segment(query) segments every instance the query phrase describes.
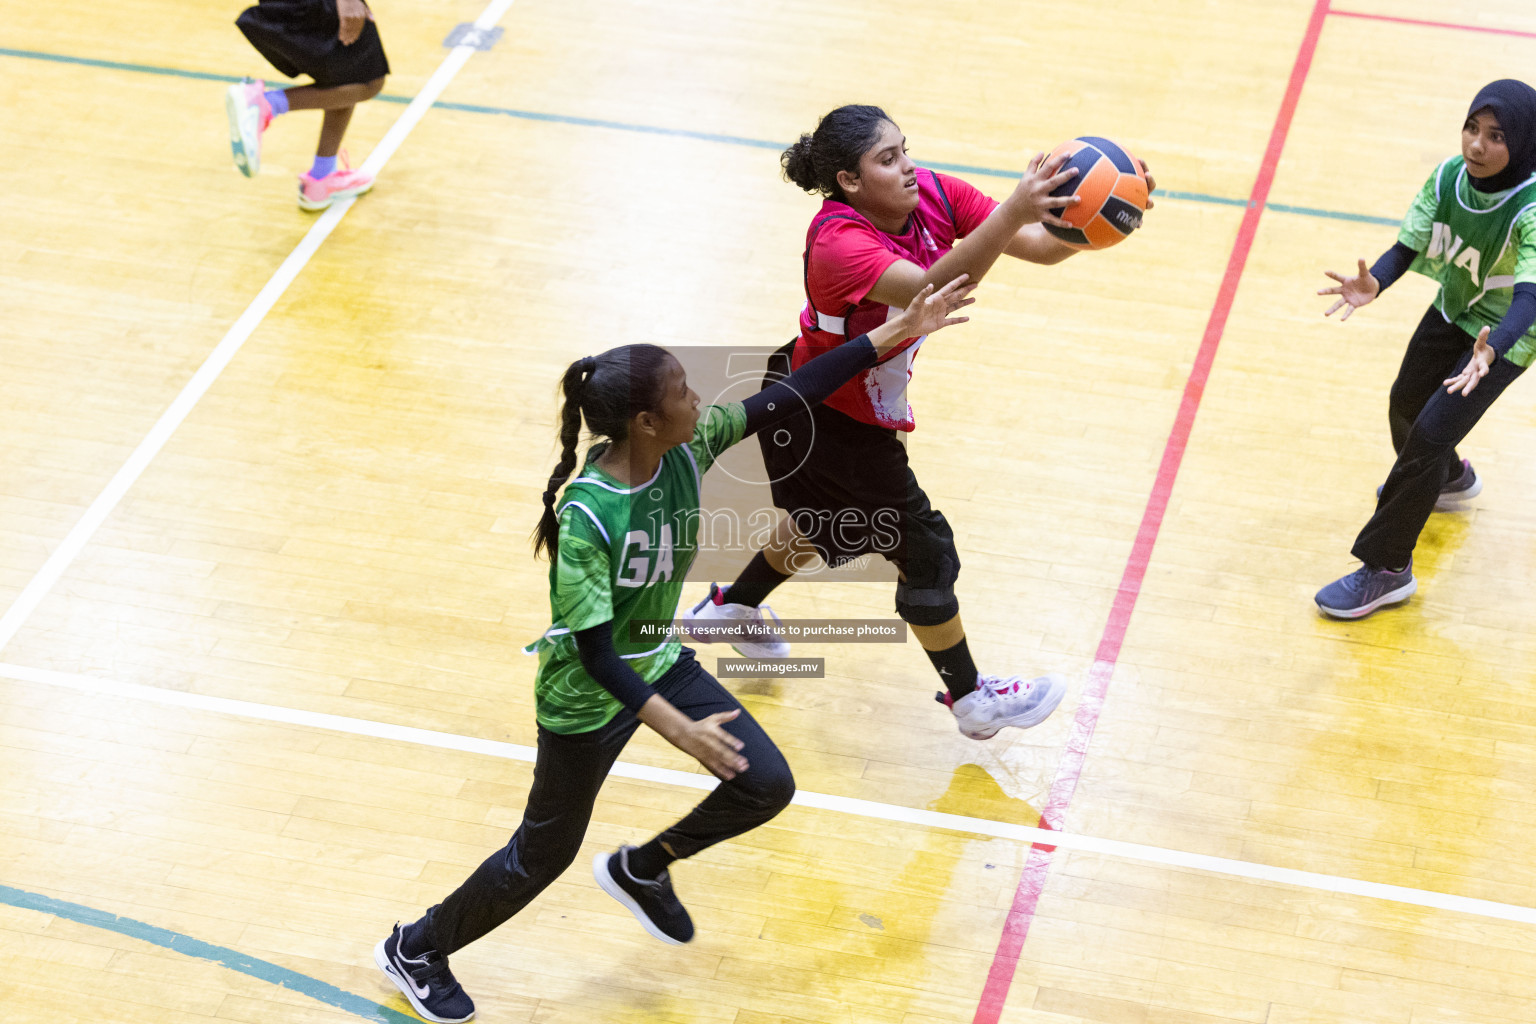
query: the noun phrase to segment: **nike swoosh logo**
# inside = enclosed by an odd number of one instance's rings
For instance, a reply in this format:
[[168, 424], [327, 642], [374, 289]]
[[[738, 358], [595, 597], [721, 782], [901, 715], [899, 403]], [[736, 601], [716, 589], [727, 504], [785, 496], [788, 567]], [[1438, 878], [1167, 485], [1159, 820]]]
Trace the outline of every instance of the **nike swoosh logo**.
[[425, 999], [431, 992], [430, 986], [418, 986], [413, 977], [391, 958], [390, 966], [398, 977], [406, 981], [418, 998]]

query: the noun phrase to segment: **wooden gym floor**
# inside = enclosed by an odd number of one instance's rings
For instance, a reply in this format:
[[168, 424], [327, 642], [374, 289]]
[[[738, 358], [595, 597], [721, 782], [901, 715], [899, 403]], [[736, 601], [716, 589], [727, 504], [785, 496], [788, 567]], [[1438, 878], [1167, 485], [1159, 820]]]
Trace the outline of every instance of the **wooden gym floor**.
[[[300, 266], [313, 218], [293, 205], [318, 118], [302, 112], [276, 122], [255, 181], [231, 169], [221, 106], [226, 81], [268, 71], [232, 25], [239, 1], [0, 2], [0, 1018], [6, 1021], [397, 1021], [410, 1011], [371, 965], [372, 944], [447, 892], [516, 826], [530, 773], [532, 663], [517, 650], [546, 624], [546, 575], [525, 544], [553, 456], [554, 381], [570, 359], [623, 342], [777, 345], [794, 330], [804, 226], [816, 203], [778, 178], [775, 152], [840, 102], [879, 102], [898, 119], [921, 163], [953, 168], [998, 197], [1030, 154], [1079, 133], [1114, 136], [1151, 162], [1163, 193], [1144, 230], [1121, 247], [1048, 268], [998, 266], [971, 323], [930, 343], [914, 385], [914, 464], [960, 539], [962, 608], [984, 670], [1068, 673], [1073, 694], [1046, 725], [977, 745], [956, 735], [917, 645], [823, 645], [827, 679], [735, 685], [791, 758], [804, 800], [770, 825], [676, 868], [701, 936], [685, 949], [660, 948], [576, 866], [523, 915], [453, 959], [483, 1021], [733, 1024], [1512, 1024], [1536, 1018], [1536, 593], [1536, 423], [1524, 384], [1493, 409], [1465, 447], [1488, 482], [1473, 512], [1433, 518], [1417, 553], [1421, 590], [1408, 604], [1353, 625], [1320, 620], [1311, 593], [1352, 566], [1347, 551], [1389, 463], [1385, 390], [1431, 288], [1409, 279], [1344, 325], [1322, 319], [1321, 272], [1379, 254], [1429, 169], [1456, 149], [1466, 102], [1487, 79], [1532, 76], [1536, 14], [1525, 0], [1248, 0], [1062, 4], [520, 0], [499, 12], [502, 40], [464, 62], [433, 109], [407, 107], [449, 57], [442, 38], [482, 14], [481, 0], [379, 0], [374, 9], [395, 70], [383, 97], [360, 108], [347, 144], [361, 161], [403, 117], [411, 126], [378, 181]], [[679, 752], [642, 733], [600, 801], [587, 852], [645, 837], [688, 807], [708, 780]], [[810, 581], [774, 595], [784, 617], [887, 618], [889, 586]], [[268, 310], [246, 310], [281, 267], [298, 270]], [[194, 378], [213, 353], [233, 354], [220, 373]]]

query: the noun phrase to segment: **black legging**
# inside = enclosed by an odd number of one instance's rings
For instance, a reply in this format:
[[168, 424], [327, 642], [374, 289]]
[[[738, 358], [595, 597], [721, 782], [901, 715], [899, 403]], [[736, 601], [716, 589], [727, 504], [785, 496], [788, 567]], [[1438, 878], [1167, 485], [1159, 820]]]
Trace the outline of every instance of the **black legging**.
[[1359, 534], [1351, 552], [1368, 565], [1396, 569], [1406, 566], [1444, 484], [1462, 470], [1456, 449], [1491, 404], [1525, 369], [1499, 357], [1469, 396], [1447, 393], [1443, 381], [1460, 373], [1470, 359], [1474, 339], [1462, 329], [1446, 321], [1438, 310], [1431, 306], [1413, 334], [1390, 395], [1389, 418], [1397, 458], [1385, 482], [1373, 516]]
[[[539, 726], [537, 761], [523, 820], [506, 847], [486, 859], [464, 883], [423, 917], [431, 947], [446, 956], [486, 934], [516, 914], [550, 884], [577, 858], [601, 784], [640, 722], [631, 711], [623, 710], [605, 726], [582, 734], [560, 735]], [[720, 784], [690, 813], [658, 837], [681, 859], [768, 822], [790, 802], [796, 787], [786, 760], [757, 722], [744, 710], [723, 728], [742, 741], [749, 769]], [[694, 721], [742, 706], [684, 647], [677, 663], [654, 684], [654, 690]]]

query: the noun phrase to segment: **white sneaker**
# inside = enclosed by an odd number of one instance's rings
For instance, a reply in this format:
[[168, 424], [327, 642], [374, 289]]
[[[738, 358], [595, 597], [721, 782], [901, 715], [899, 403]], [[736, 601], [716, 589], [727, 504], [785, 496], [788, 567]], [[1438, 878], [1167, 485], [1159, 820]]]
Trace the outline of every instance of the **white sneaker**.
[[979, 676], [977, 690], [955, 701], [946, 693], [938, 694], [940, 701], [950, 707], [962, 734], [976, 740], [989, 739], [1004, 727], [1029, 728], [1039, 724], [1049, 717], [1060, 703], [1067, 690], [1066, 679], [1056, 673], [1026, 681], [1021, 676], [1001, 677]]
[[702, 645], [725, 639], [742, 657], [782, 659], [790, 656], [790, 646], [777, 628], [782, 622], [768, 605], [756, 607], [722, 602], [722, 590], [712, 582], [709, 594], [697, 604], [682, 614], [683, 632], [690, 639]]
[[260, 80], [247, 79], [239, 83], [230, 85], [226, 91], [226, 110], [229, 122], [231, 148], [235, 164], [242, 174], [253, 178], [259, 173], [261, 162], [261, 139], [273, 116], [271, 107], [264, 95], [265, 83]]

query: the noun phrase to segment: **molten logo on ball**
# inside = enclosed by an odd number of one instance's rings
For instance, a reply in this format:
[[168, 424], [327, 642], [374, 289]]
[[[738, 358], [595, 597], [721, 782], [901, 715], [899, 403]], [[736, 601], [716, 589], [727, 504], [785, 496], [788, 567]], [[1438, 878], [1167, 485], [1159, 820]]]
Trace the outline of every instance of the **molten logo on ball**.
[[1082, 137], [1057, 147], [1052, 156], [1063, 154], [1069, 156], [1061, 169], [1076, 168], [1078, 175], [1051, 194], [1065, 197], [1077, 194], [1081, 201], [1075, 206], [1056, 208], [1050, 212], [1072, 225], [1067, 228], [1046, 224], [1046, 230], [1070, 246], [1081, 249], [1101, 249], [1117, 244], [1141, 226], [1148, 196], [1147, 183], [1139, 161], [1118, 144], [1100, 137]]

